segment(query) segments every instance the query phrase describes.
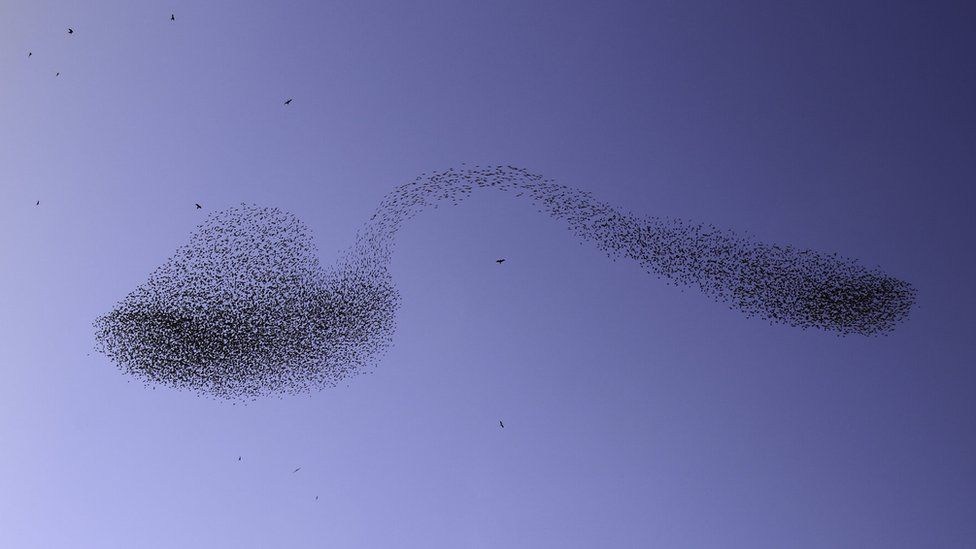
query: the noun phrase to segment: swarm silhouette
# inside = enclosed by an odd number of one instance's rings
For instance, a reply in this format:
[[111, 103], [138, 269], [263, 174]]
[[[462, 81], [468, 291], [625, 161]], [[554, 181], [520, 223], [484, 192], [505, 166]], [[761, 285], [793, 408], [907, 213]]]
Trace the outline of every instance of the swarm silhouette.
[[915, 289], [908, 283], [832, 254], [762, 243], [716, 227], [677, 219], [633, 216], [597, 200], [588, 193], [561, 185], [511, 165], [453, 169], [424, 175], [391, 191], [331, 269], [322, 269], [309, 229], [294, 216], [274, 208], [246, 205], [211, 214], [183, 246], [113, 310], [95, 321], [97, 347], [127, 372], [145, 380], [227, 399], [254, 398], [266, 395], [303, 393], [333, 385], [374, 365], [392, 340], [399, 298], [388, 269], [396, 235], [403, 223], [427, 208], [443, 203], [457, 204], [477, 190], [491, 188], [531, 201], [543, 212], [560, 221], [582, 241], [593, 243], [611, 257], [634, 260], [649, 274], [692, 288], [747, 315], [800, 328], [816, 328], [844, 335], [874, 335], [889, 332], [908, 315], [915, 299]]

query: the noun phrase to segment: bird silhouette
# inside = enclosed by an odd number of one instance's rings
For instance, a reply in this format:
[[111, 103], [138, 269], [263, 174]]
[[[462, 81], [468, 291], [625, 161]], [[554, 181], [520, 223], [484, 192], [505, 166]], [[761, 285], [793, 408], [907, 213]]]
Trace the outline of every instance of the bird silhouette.
[[238, 461], [241, 461], [242, 460], [242, 456], [239, 456]]
[[32, 52], [29, 52], [28, 55], [29, 59], [32, 55]]
[[300, 467], [296, 468], [293, 472], [293, 474], [298, 472], [301, 468], [302, 467]]
[[38, 206], [40, 203], [40, 201], [38, 200], [35, 205], [36, 206]]
[[292, 99], [290, 98], [284, 102], [284, 105], [289, 105], [292, 101]]
[[499, 422], [501, 428], [504, 428], [505, 427], [503, 422], [501, 419]]
[[60, 72], [56, 72], [56, 77], [60, 75]]
[[68, 34], [73, 34], [74, 32], [72, 28], [68, 28]]
[[497, 258], [496, 263], [501, 264], [505, 262], [507, 260], [503, 258], [502, 259], [498, 259]]
[[171, 21], [175, 21], [175, 14], [171, 14]]
[[202, 209], [202, 207], [199, 203], [195, 203], [196, 209]]

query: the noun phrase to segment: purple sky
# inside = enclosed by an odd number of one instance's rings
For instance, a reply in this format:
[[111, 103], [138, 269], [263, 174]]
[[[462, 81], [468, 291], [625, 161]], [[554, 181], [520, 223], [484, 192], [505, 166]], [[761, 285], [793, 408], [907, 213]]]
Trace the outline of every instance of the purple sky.
[[[976, 540], [976, 344], [973, 339], [976, 128], [975, 12], [963, 2], [265, 2], [56, 2], [16, 0], [0, 4], [0, 524], [0, 547], [135, 547], [812, 548], [972, 547]], [[490, 194], [421, 215], [402, 231], [392, 270], [403, 299], [394, 346], [373, 374], [304, 398], [269, 399], [241, 407], [132, 381], [92, 349], [92, 321], [147, 278], [210, 212], [244, 202], [280, 207], [310, 224], [326, 264], [395, 185], [462, 162], [516, 164], [641, 214], [685, 217], [750, 233], [758, 239], [841, 253], [916, 284], [920, 300], [909, 321], [885, 338], [846, 337], [769, 325], [645, 275], [633, 264], [611, 261], [526, 204]]]

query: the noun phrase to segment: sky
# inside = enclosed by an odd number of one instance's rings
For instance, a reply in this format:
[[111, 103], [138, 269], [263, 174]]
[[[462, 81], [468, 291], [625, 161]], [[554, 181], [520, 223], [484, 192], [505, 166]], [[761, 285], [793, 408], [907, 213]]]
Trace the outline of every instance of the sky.
[[[963, 548], [976, 544], [976, 344], [973, 337], [976, 138], [975, 10], [963, 2], [553, 2], [64, 2], [7, 0], [0, 10], [0, 547], [416, 547]], [[908, 321], [883, 337], [843, 336], [751, 320], [694, 292], [669, 286], [624, 261], [613, 262], [525, 203], [489, 194], [420, 215], [401, 231], [391, 270], [402, 298], [393, 347], [371, 373], [322, 392], [235, 404], [134, 381], [94, 348], [92, 322], [148, 277], [211, 212], [248, 202], [297, 214], [313, 231], [324, 264], [345, 248], [388, 190], [421, 174], [463, 163], [518, 165], [641, 215], [675, 216], [735, 229], [762, 241], [840, 253], [916, 285], [919, 300]]]

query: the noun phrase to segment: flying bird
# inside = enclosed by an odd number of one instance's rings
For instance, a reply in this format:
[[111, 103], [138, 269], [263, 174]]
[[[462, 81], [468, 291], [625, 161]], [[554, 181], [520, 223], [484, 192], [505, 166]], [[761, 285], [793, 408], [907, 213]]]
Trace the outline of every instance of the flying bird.
[[73, 34], [74, 32], [72, 28], [68, 28], [68, 34]]
[[501, 419], [499, 422], [501, 428], [504, 428], [505, 427], [503, 422]]
[[38, 206], [40, 202], [39, 200], [38, 200], [35, 205], [36, 206]]
[[29, 59], [32, 55], [32, 52], [29, 52], [28, 55]]
[[171, 21], [175, 21], [175, 14], [171, 14]]
[[56, 72], [56, 77], [60, 75], [60, 72]]
[[202, 209], [202, 206], [200, 204], [196, 203], [195, 202], [196, 209]]
[[292, 98], [290, 98], [284, 102], [284, 105], [288, 105], [292, 102]]
[[497, 258], [496, 263], [501, 264], [507, 260], [503, 258], [502, 259], [498, 259]]
[[293, 474], [298, 472], [301, 468], [302, 467], [300, 467], [296, 468], [293, 472]]
[[242, 459], [241, 455], [240, 457], [239, 455], [238, 461], [241, 461]]

